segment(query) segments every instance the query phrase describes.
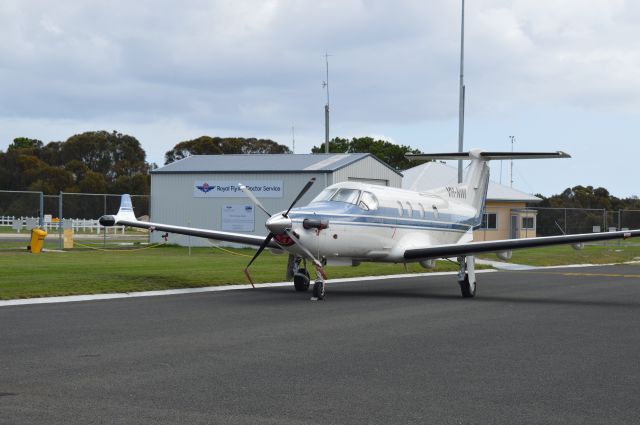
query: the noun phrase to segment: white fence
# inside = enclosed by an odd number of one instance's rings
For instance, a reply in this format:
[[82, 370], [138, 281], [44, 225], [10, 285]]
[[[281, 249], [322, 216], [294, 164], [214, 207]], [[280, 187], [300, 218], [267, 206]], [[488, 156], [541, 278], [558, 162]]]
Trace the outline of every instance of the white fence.
[[[95, 233], [99, 235], [104, 232], [114, 234], [118, 233], [125, 234], [125, 226], [104, 227], [100, 225], [98, 220], [94, 219], [64, 219], [60, 222], [53, 221], [50, 217], [45, 216], [44, 225], [44, 230], [48, 232], [57, 232], [61, 224], [63, 228], [71, 228], [76, 233]], [[6, 227], [10, 227], [19, 233], [23, 229], [30, 230], [37, 226], [39, 219], [36, 217], [26, 217], [0, 216], [0, 226]], [[68, 223], [70, 221], [70, 227]]]

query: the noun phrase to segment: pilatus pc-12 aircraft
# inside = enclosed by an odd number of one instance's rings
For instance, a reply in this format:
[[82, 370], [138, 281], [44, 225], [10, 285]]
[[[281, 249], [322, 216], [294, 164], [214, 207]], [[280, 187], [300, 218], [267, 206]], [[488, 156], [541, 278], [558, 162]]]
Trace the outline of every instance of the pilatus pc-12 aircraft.
[[399, 263], [417, 262], [426, 268], [432, 268], [438, 258], [456, 258], [459, 265], [458, 281], [463, 297], [474, 297], [476, 293], [476, 280], [474, 268], [474, 254], [495, 252], [503, 259], [510, 258], [512, 250], [550, 245], [569, 244], [580, 250], [585, 242], [640, 236], [640, 230], [489, 241], [472, 241], [472, 232], [481, 222], [489, 179], [488, 160], [518, 159], [569, 158], [565, 152], [538, 153], [486, 152], [480, 150], [472, 150], [466, 153], [423, 154], [407, 156], [419, 160], [470, 160], [471, 164], [462, 183], [421, 192], [352, 182], [344, 182], [330, 185], [306, 206], [293, 208], [314, 183], [314, 177], [305, 185], [287, 210], [273, 214], [241, 183], [240, 188], [252, 202], [268, 216], [265, 226], [268, 231], [267, 237], [138, 221], [135, 217], [129, 195], [123, 195], [118, 213], [101, 217], [100, 223], [105, 226], [121, 225], [257, 246], [257, 251], [244, 270], [253, 286], [248, 269], [265, 248], [289, 254], [287, 277], [292, 278], [296, 292], [309, 290], [310, 280], [307, 263], [312, 262], [316, 272], [312, 301], [323, 299], [325, 294], [325, 265], [338, 264], [357, 265], [363, 261]]

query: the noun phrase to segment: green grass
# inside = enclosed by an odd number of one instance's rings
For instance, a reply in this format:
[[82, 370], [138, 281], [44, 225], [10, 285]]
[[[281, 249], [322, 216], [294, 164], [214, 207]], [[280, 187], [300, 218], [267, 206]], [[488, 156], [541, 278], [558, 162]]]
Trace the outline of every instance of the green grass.
[[[569, 246], [563, 245], [532, 249], [519, 250], [513, 251], [513, 256], [509, 263], [522, 264], [536, 266], [550, 266], [576, 264], [598, 264], [619, 263], [640, 260], [640, 246], [629, 243], [623, 243], [619, 244], [613, 242], [607, 245], [586, 245], [583, 250], [575, 250]], [[482, 255], [481, 258], [496, 261], [502, 261], [494, 254]]]
[[[213, 248], [193, 248], [189, 257], [187, 248], [174, 246], [163, 246], [139, 250], [143, 245], [136, 245], [132, 251], [111, 244], [106, 247], [118, 249], [105, 252], [91, 249], [76, 249], [65, 252], [46, 252], [39, 254], [28, 254], [24, 248], [27, 243], [3, 241], [0, 250], [0, 299], [120, 292], [128, 292], [247, 283], [243, 271], [250, 258], [255, 253], [253, 249], [231, 250], [236, 256]], [[587, 245], [583, 251], [576, 251], [567, 246], [560, 246], [514, 251], [511, 263], [544, 266], [591, 263], [596, 264], [626, 262], [640, 259], [640, 246], [628, 244], [612, 244], [607, 246]], [[256, 282], [283, 281], [287, 257], [266, 252], [251, 267], [251, 274]], [[404, 265], [363, 263], [360, 267], [327, 267], [328, 278], [337, 278], [405, 273]], [[440, 260], [435, 271], [456, 271], [456, 265]], [[55, 239], [45, 242], [45, 248], [58, 249], [58, 243]], [[412, 264], [408, 266], [409, 272], [425, 272], [418, 264]], [[102, 248], [100, 239], [86, 244]], [[500, 261], [494, 254], [481, 257]]]
[[[213, 248], [193, 248], [190, 257], [186, 247], [164, 246], [137, 251], [118, 251], [74, 250], [67, 252], [47, 252], [39, 254], [30, 254], [23, 250], [0, 250], [0, 299], [28, 298], [32, 297], [141, 291], [243, 283], [247, 283], [243, 271], [255, 249], [230, 250], [237, 255], [232, 255]], [[266, 250], [250, 269], [255, 282], [265, 282], [284, 281], [287, 255], [275, 255]], [[365, 263], [358, 267], [326, 267], [329, 278], [382, 275], [405, 273], [404, 265]], [[455, 265], [441, 260], [434, 271], [455, 270]], [[409, 272], [425, 272], [418, 264], [409, 265]]]

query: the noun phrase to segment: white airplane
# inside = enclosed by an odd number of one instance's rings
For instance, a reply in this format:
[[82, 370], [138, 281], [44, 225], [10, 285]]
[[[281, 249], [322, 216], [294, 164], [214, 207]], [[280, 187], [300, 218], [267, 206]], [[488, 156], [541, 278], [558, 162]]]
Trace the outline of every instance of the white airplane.
[[489, 179], [488, 161], [512, 159], [570, 158], [565, 152], [538, 153], [487, 152], [478, 149], [463, 153], [451, 153], [408, 155], [411, 159], [470, 160], [471, 164], [462, 183], [422, 192], [351, 182], [343, 182], [329, 186], [305, 207], [293, 208], [314, 183], [315, 177], [306, 183], [287, 211], [271, 214], [243, 184], [238, 185], [255, 205], [268, 215], [265, 226], [269, 233], [267, 237], [138, 221], [135, 217], [129, 195], [123, 195], [118, 213], [101, 217], [100, 223], [105, 226], [121, 225], [257, 246], [258, 250], [245, 269], [246, 276], [253, 285], [248, 269], [265, 248], [281, 253], [290, 253], [286, 278], [293, 279], [295, 291], [307, 291], [311, 283], [306, 261], [311, 261], [316, 271], [312, 300], [322, 300], [325, 294], [325, 265], [340, 264], [357, 265], [364, 261], [399, 263], [417, 262], [426, 268], [434, 268], [436, 259], [455, 257], [459, 265], [458, 281], [463, 297], [474, 297], [476, 293], [474, 254], [493, 252], [505, 259], [510, 258], [512, 250], [551, 245], [570, 244], [577, 249], [582, 249], [584, 242], [626, 238], [640, 236], [640, 230], [473, 242], [472, 230], [481, 224]]

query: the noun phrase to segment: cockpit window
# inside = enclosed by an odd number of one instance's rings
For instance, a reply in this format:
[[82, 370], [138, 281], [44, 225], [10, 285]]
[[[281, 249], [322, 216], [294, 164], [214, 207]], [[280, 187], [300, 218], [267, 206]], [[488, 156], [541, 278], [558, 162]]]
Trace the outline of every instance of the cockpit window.
[[358, 204], [359, 207], [365, 210], [378, 210], [378, 202], [377, 198], [373, 194], [369, 192], [363, 191]]
[[326, 188], [310, 202], [314, 203], [317, 202], [322, 202], [327, 201], [334, 195], [337, 190], [336, 188]]
[[357, 202], [360, 194], [360, 190], [354, 189], [342, 188], [337, 191], [331, 198], [330, 200], [334, 202], [344, 202], [354, 204]]

